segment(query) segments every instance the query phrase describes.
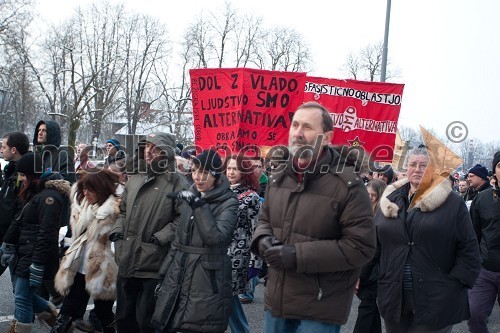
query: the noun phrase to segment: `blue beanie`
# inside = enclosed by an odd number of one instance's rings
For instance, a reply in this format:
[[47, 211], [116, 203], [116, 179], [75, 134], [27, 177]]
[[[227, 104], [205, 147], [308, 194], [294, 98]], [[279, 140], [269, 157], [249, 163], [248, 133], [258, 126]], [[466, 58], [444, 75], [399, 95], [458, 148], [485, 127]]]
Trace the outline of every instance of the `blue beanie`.
[[109, 139], [105, 142], [107, 143], [111, 143], [117, 150], [120, 150], [120, 142], [116, 139]]
[[470, 169], [468, 173], [471, 173], [481, 178], [486, 181], [488, 181], [488, 170], [483, 166], [479, 164], [476, 164], [475, 166]]

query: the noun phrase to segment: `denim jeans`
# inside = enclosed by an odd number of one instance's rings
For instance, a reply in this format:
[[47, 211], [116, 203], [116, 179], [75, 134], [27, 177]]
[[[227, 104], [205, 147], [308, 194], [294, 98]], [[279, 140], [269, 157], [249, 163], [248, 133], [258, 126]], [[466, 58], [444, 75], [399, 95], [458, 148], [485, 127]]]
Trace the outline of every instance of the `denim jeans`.
[[15, 305], [14, 316], [16, 320], [22, 323], [32, 323], [34, 320], [34, 314], [39, 313], [45, 311], [50, 311], [47, 301], [35, 293], [36, 288], [29, 286], [29, 279], [18, 276], [16, 276], [15, 297]]
[[264, 332], [267, 333], [335, 333], [339, 333], [341, 326], [329, 323], [311, 320], [288, 319], [278, 318], [272, 316], [270, 311], [266, 310], [265, 313], [265, 317]]
[[229, 318], [229, 325], [231, 332], [246, 333], [250, 333], [250, 328], [247, 320], [241, 303], [239, 299], [238, 295], [233, 295], [231, 304], [232, 308], [231, 314]]
[[246, 298], [251, 301], [255, 300], [254, 299], [254, 295], [255, 289], [257, 285], [259, 282], [259, 278], [258, 276], [254, 276], [247, 282], [245, 290], [245, 293], [239, 295], [240, 298]]

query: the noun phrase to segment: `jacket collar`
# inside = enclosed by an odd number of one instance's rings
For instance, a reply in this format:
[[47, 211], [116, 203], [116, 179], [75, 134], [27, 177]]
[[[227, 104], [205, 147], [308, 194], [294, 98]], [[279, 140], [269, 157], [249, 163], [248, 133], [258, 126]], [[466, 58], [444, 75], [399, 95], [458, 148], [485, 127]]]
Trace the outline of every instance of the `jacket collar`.
[[[388, 218], [396, 218], [398, 215], [400, 207], [393, 201], [400, 195], [408, 195], [409, 185], [409, 180], [405, 178], [388, 186], [384, 192], [380, 201], [380, 209], [383, 215]], [[415, 209], [419, 209], [424, 212], [430, 212], [435, 210], [441, 206], [445, 202], [452, 190], [450, 182], [446, 177], [443, 181], [441, 178], [435, 178], [432, 182], [440, 182], [437, 186], [424, 196], [418, 204], [414, 206]]]

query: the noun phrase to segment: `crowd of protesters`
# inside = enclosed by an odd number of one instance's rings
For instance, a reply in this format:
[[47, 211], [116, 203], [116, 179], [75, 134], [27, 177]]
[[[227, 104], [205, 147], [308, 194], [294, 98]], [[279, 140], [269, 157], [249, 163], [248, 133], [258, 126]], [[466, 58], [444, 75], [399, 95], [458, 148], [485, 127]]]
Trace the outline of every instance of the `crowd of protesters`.
[[[51, 332], [182, 332], [251, 332], [243, 307], [254, 300], [255, 286], [264, 279], [264, 332], [339, 332], [349, 317], [354, 295], [360, 300], [354, 331], [359, 333], [400, 332], [451, 332], [454, 324], [467, 320], [471, 333], [488, 332], [487, 320], [500, 294], [500, 188], [496, 180], [500, 177], [500, 152], [495, 153], [491, 171], [478, 163], [461, 176], [437, 174], [434, 154], [423, 145], [407, 152], [404, 173], [387, 165], [376, 168], [361, 148], [332, 146], [333, 124], [328, 110], [314, 101], [299, 106], [291, 120], [288, 145], [262, 155], [257, 151], [229, 154], [214, 150], [184, 149], [170, 133], [154, 132], [143, 137], [130, 157], [116, 138], [106, 140], [107, 156], [102, 166], [90, 161], [91, 146], [79, 143], [74, 155], [61, 144], [61, 129], [55, 121], [38, 121], [33, 138], [33, 153], [27, 136], [17, 131], [3, 135], [1, 153], [8, 164], [2, 172], [0, 204], [0, 274], [9, 269], [14, 295], [14, 319], [9, 332], [32, 332], [35, 319], [43, 322]], [[93, 299], [93, 308], [85, 319], [88, 300]]]

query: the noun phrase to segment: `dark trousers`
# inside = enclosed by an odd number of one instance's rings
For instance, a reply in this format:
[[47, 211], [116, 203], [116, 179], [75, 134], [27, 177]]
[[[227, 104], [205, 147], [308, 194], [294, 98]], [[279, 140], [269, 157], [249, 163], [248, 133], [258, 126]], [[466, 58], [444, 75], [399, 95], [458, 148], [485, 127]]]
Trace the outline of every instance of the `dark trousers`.
[[[70, 289], [69, 294], [64, 299], [62, 306], [60, 310], [60, 314], [64, 314], [74, 318], [73, 319], [81, 318], [85, 315], [86, 309], [90, 296], [85, 288], [85, 274], [77, 273], [75, 277], [74, 282]], [[94, 299], [94, 310], [97, 317], [103, 326], [107, 326], [113, 322], [114, 318], [113, 308], [114, 302], [113, 300], [102, 300]]]
[[438, 329], [433, 329], [426, 327], [418, 327], [413, 324], [415, 311], [414, 303], [413, 298], [413, 291], [403, 290], [403, 307], [400, 322], [398, 323], [385, 320], [384, 321], [386, 333], [451, 333], [452, 331], [453, 325]]
[[367, 297], [362, 299], [358, 307], [358, 314], [354, 329], [354, 333], [382, 333], [381, 320], [377, 303], [376, 293], [377, 283], [369, 287], [375, 289], [375, 291], [371, 297]]
[[155, 279], [137, 278], [125, 278], [118, 276], [117, 283], [117, 289], [118, 293], [117, 298], [116, 328], [119, 333], [152, 333], [155, 331], [151, 322], [155, 307], [155, 301], [154, 292], [159, 280]]
[[500, 297], [500, 272], [489, 271], [482, 267], [478, 278], [473, 288], [468, 293], [469, 298], [470, 316], [468, 323], [470, 332], [475, 333], [485, 333], [489, 332], [487, 326], [487, 318], [491, 315], [495, 300]]

